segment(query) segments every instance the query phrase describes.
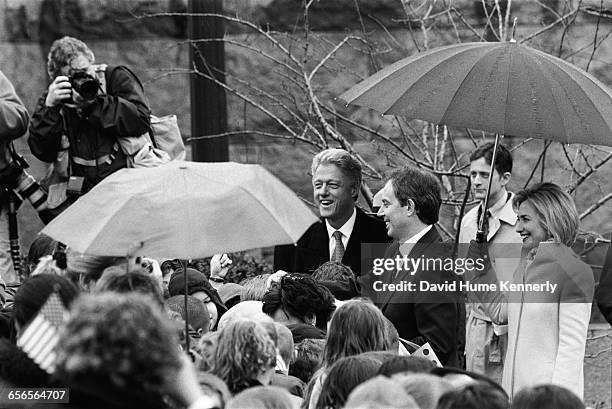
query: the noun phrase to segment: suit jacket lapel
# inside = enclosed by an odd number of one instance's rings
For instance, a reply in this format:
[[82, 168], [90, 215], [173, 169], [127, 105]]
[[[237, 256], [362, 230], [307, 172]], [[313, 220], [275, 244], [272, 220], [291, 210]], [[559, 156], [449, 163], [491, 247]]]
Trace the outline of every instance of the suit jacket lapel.
[[356, 219], [350, 236], [347, 244], [343, 258], [344, 264], [350, 264], [348, 260], [359, 260], [361, 252], [361, 238], [363, 237], [362, 232], [364, 222], [362, 218], [367, 217], [360, 209], [356, 207]]
[[[411, 250], [407, 258], [417, 258], [424, 254], [427, 254], [427, 251], [432, 244], [441, 242], [441, 237], [434, 225], [424, 236], [419, 239], [419, 240]], [[405, 269], [400, 272], [395, 279], [393, 279], [395, 271], [388, 275], [388, 283], [392, 282], [399, 283], [403, 280], [409, 281], [420, 272], [416, 271], [412, 276], [410, 272]], [[389, 249], [393, 249], [392, 258], [402, 254], [399, 252], [400, 246], [398, 242], [393, 242]], [[385, 307], [390, 301], [394, 294], [393, 292], [388, 291], [385, 295], [383, 303]]]

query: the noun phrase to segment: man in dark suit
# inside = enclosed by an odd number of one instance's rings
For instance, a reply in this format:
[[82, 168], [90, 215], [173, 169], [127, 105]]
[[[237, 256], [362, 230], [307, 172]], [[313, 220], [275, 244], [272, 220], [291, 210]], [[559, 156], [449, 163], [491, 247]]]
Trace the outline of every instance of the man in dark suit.
[[310, 227], [299, 240], [296, 245], [279, 246], [275, 247], [274, 269], [309, 274], [326, 261], [337, 261], [349, 266], [358, 277], [361, 271], [361, 243], [389, 243], [384, 224], [379, 219], [367, 215], [355, 205], [362, 181], [361, 166], [347, 151], [340, 149], [327, 149], [315, 155], [312, 165], [312, 179], [314, 199], [320, 212], [321, 220]]
[[[463, 304], [458, 291], [440, 288], [435, 290], [430, 287], [434, 284], [441, 285], [455, 282], [458, 290], [458, 279], [452, 268], [443, 267], [452, 261], [450, 248], [443, 243], [440, 235], [434, 225], [437, 221], [441, 200], [440, 187], [434, 176], [413, 168], [406, 168], [394, 172], [382, 191], [382, 204], [377, 214], [384, 217], [388, 234], [394, 241], [387, 249], [385, 260], [408, 260], [408, 264], [396, 264], [380, 276], [370, 275], [364, 287], [364, 293], [376, 292], [374, 299], [386, 317], [395, 325], [400, 337], [420, 345], [429, 342], [440, 361], [443, 365], [460, 366], [460, 333], [465, 328]], [[383, 284], [400, 285], [400, 287], [383, 287]], [[420, 263], [416, 266], [412, 261]]]

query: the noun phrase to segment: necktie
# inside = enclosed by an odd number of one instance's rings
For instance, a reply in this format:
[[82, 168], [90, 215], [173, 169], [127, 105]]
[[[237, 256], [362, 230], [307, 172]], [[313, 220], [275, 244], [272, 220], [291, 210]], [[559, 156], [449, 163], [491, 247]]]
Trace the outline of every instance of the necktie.
[[345, 250], [343, 245], [342, 243], [342, 239], [343, 233], [338, 230], [333, 233], [333, 236], [335, 240], [335, 247], [333, 255], [331, 260], [334, 261], [338, 262], [342, 262], [343, 255]]
[[[483, 228], [485, 235], [485, 237], [488, 237], [489, 227], [489, 218], [492, 216], [490, 210], [486, 210], [484, 221]], [[480, 207], [479, 210], [478, 215], [478, 219], [477, 223], [479, 223], [480, 218], [482, 214], [482, 207]]]

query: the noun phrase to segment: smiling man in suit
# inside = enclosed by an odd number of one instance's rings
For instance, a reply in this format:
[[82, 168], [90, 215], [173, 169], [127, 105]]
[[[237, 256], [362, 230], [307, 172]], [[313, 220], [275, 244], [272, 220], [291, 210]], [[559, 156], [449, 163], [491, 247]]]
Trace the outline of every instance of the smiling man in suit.
[[[441, 290], [422, 290], [422, 281], [428, 285], [450, 283], [458, 280], [453, 270], [449, 271], [441, 266], [451, 258], [450, 249], [443, 242], [434, 224], [438, 221], [438, 215], [441, 204], [441, 196], [439, 184], [433, 175], [414, 168], [404, 168], [393, 173], [383, 189], [381, 206], [377, 214], [384, 217], [388, 234], [394, 241], [387, 250], [384, 258], [396, 260], [406, 258], [421, 263], [417, 266], [409, 263], [390, 270], [380, 277], [381, 281], [388, 284], [411, 283], [408, 287], [399, 290], [393, 289], [382, 290], [375, 298], [384, 315], [392, 322], [398, 331], [400, 337], [420, 345], [429, 342], [440, 361], [443, 365], [458, 366], [461, 361], [461, 334], [464, 330], [464, 306], [458, 292]], [[372, 287], [368, 289], [364, 288], [366, 294]]]
[[327, 149], [314, 156], [312, 164], [312, 180], [314, 200], [320, 213], [321, 220], [311, 226], [295, 245], [279, 246], [275, 247], [274, 266], [275, 270], [310, 274], [322, 264], [328, 261], [337, 261], [349, 266], [358, 277], [361, 271], [361, 243], [385, 243], [389, 241], [383, 222], [366, 214], [356, 206], [362, 179], [361, 164], [346, 151], [341, 149]]

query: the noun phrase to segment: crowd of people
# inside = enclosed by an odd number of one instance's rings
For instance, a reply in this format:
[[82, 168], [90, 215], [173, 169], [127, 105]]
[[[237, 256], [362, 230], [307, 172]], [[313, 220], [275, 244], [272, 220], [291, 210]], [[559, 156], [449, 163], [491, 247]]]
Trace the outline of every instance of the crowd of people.
[[[392, 172], [376, 198], [377, 210], [371, 214], [356, 206], [362, 183], [361, 164], [344, 149], [327, 149], [314, 156], [311, 169], [314, 201], [322, 218], [308, 229], [296, 244], [275, 247], [273, 274], [253, 275], [239, 282], [227, 282], [233, 259], [226, 254], [213, 256], [205, 267], [183, 260], [127, 259], [80, 254], [47, 236], [39, 236], [31, 246], [21, 277], [15, 278], [6, 235], [0, 230], [1, 303], [0, 324], [0, 382], [7, 388], [70, 388], [70, 402], [60, 407], [89, 408], [298, 408], [545, 409], [584, 408], [583, 364], [591, 306], [596, 289], [603, 313], [610, 312], [610, 288], [598, 287], [592, 271], [572, 250], [580, 222], [573, 199], [556, 184], [539, 183], [514, 194], [507, 189], [512, 173], [512, 155], [503, 145], [483, 144], [470, 155], [470, 175], [475, 199], [480, 202], [462, 220], [458, 248], [444, 241], [437, 227], [442, 200], [440, 185], [435, 175], [410, 166]], [[30, 119], [9, 81], [0, 72], [0, 136], [5, 147], [29, 127], [29, 145], [34, 155], [46, 162], [57, 162], [66, 151], [72, 174], [80, 178], [77, 195], [85, 193], [111, 173], [127, 166], [128, 160], [116, 139], [147, 133], [150, 113], [140, 80], [125, 66], [96, 71], [94, 53], [81, 40], [65, 37], [53, 43], [47, 64], [51, 82]], [[68, 311], [45, 370], [16, 344], [55, 293]], [[96, 81], [97, 75], [105, 75], [106, 90], [96, 89], [90, 96], [83, 81]], [[459, 258], [483, 263], [460, 273], [452, 267]], [[68, 203], [75, 197], [49, 188], [48, 193]], [[15, 159], [0, 149], [0, 163]], [[386, 267], [376, 273], [377, 260]], [[13, 182], [3, 192], [18, 189]]]

